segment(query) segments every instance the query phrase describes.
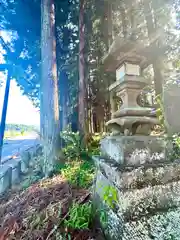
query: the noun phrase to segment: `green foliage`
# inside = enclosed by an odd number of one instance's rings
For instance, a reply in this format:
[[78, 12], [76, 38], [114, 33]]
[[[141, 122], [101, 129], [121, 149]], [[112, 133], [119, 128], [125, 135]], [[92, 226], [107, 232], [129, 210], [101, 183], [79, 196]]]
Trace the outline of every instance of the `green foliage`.
[[[115, 208], [118, 202], [118, 194], [116, 188], [112, 186], [106, 186], [102, 188], [103, 193], [103, 201], [104, 203], [102, 208], [101, 206], [99, 211], [98, 209], [99, 216], [100, 218], [100, 222], [103, 227], [106, 228], [108, 223], [108, 214], [109, 208], [113, 210], [115, 210]], [[103, 187], [102, 186], [98, 186], [101, 188]]]
[[64, 178], [71, 184], [78, 187], [83, 188], [87, 188], [91, 186], [94, 176], [94, 166], [91, 164], [93, 163], [83, 162], [72, 162], [67, 164], [61, 169], [61, 173]]
[[100, 155], [100, 142], [101, 138], [106, 134], [104, 133], [96, 133], [94, 134], [89, 134], [89, 137], [87, 143], [87, 150], [89, 155], [91, 156], [96, 155]]
[[60, 134], [65, 143], [65, 148], [64, 146], [63, 151], [66, 157], [73, 160], [78, 159], [85, 158], [85, 159], [93, 155], [98, 155], [100, 152], [100, 140], [102, 136], [103, 135], [99, 133], [97, 134], [89, 134], [86, 138], [86, 140], [84, 136], [81, 136], [79, 132], [73, 133], [75, 132], [69, 131], [64, 131]]
[[103, 199], [104, 201], [108, 206], [109, 207], [113, 209], [114, 209], [116, 204], [117, 204], [118, 200], [118, 194], [116, 189], [114, 188], [116, 187], [109, 186], [105, 186], [103, 189]]
[[168, 140], [172, 142], [173, 147], [172, 149], [171, 156], [170, 156], [172, 161], [175, 160], [179, 159], [180, 157], [180, 134], [176, 134], [176, 135], [171, 136], [173, 137], [168, 137]]
[[24, 130], [21, 130], [21, 134], [22, 136], [26, 133], [25, 132]]
[[[1, 29], [9, 31], [11, 35], [11, 43], [8, 43], [9, 51], [5, 51], [4, 57], [8, 62], [13, 63], [14, 69], [12, 78], [15, 78], [23, 91], [33, 102], [37, 106], [39, 106], [40, 71], [41, 61], [40, 57], [41, 29], [41, 0], [32, 0], [26, 3], [20, 0], [5, 1], [7, 0], [1, 2], [0, 15], [0, 23]], [[78, 12], [79, 14], [78, 4], [79, 4], [77, 0], [61, 1], [56, 0], [55, 2], [56, 18], [57, 54], [58, 72], [64, 64], [68, 65], [68, 72], [70, 76], [73, 87], [76, 79], [78, 74], [78, 68], [76, 62], [78, 62], [76, 55], [78, 51], [78, 21]]]
[[61, 173], [62, 169], [64, 169], [67, 165], [68, 164], [64, 165], [66, 164], [57, 163], [54, 167], [53, 175], [57, 175], [57, 174]]
[[158, 106], [158, 108], [156, 110], [156, 115], [163, 129], [165, 129], [165, 125], [164, 112], [163, 108], [162, 97], [159, 95], [158, 95], [155, 100], [156, 100], [156, 102]]
[[69, 228], [81, 230], [86, 229], [88, 229], [93, 218], [92, 207], [92, 203], [87, 203], [83, 204], [73, 203], [73, 204], [69, 210], [69, 219], [64, 221], [64, 225]]
[[105, 228], [107, 227], [108, 219], [107, 211], [105, 209], [101, 209], [100, 214], [100, 221], [101, 225]]
[[83, 154], [86, 150], [85, 146], [84, 137], [79, 134], [81, 133], [77, 132], [75, 133], [71, 131], [63, 131], [60, 135], [64, 141], [65, 143], [65, 148], [63, 148], [63, 151], [65, 155], [69, 159], [74, 159], [72, 160], [79, 159], [80, 159], [82, 152]]

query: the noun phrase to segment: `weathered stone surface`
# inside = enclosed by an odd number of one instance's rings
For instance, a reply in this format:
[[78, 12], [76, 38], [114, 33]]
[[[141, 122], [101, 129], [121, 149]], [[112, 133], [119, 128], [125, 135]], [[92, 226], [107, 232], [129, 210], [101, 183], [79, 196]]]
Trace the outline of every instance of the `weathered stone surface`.
[[128, 218], [137, 218], [141, 216], [148, 215], [148, 213], [152, 213], [157, 211], [161, 209], [168, 211], [168, 209], [180, 206], [180, 181], [162, 185], [157, 185], [152, 187], [148, 187], [141, 189], [122, 192], [118, 191], [119, 197], [119, 203], [118, 205], [120, 213], [122, 213]]
[[154, 113], [152, 112], [152, 108], [142, 107], [136, 107], [134, 108], [124, 108], [120, 109], [115, 112], [114, 112], [112, 117], [115, 118], [127, 116], [127, 115], [132, 116], [154, 116]]
[[21, 159], [16, 159], [9, 165], [12, 169], [12, 184], [19, 183], [21, 178]]
[[[175, 164], [172, 168], [168, 174], [168, 166], [165, 168], [157, 168], [155, 173], [153, 168], [148, 168], [143, 174], [142, 169], [136, 169], [130, 172], [120, 172], [114, 167], [112, 168], [106, 164], [105, 163], [103, 167], [105, 171], [103, 172], [101, 168], [98, 171], [96, 181], [96, 193], [103, 199], [104, 188], [107, 186], [114, 186], [118, 190], [121, 209], [122, 213], [126, 209], [130, 209], [132, 205], [132, 207], [138, 207], [139, 204], [143, 202], [149, 207], [153, 208], [158, 208], [163, 207], [165, 208], [180, 204], [180, 180], [174, 182], [173, 179], [174, 178], [173, 173], [178, 177], [179, 171], [180, 171], [180, 167], [177, 168]], [[138, 181], [145, 182], [144, 176], [149, 181], [146, 186], [144, 186], [139, 189], [136, 188], [136, 184], [138, 184]], [[150, 185], [159, 173], [159, 181], [161, 181], [160, 185], [147, 186]], [[149, 201], [153, 205], [149, 206]], [[156, 206], [154, 205], [156, 202]], [[126, 188], [126, 190], [123, 189]]]
[[133, 166], [149, 163], [156, 163], [166, 161], [168, 161], [168, 144], [164, 139], [151, 136], [111, 136], [104, 138], [101, 142], [101, 153], [102, 157], [107, 157], [116, 161], [117, 163], [127, 165], [135, 165]]
[[114, 130], [119, 130], [119, 135], [125, 134], [125, 130], [127, 129], [129, 130], [129, 134], [127, 135], [138, 135], [149, 136], [151, 132], [152, 126], [158, 125], [159, 124], [159, 120], [153, 117], [149, 117], [131, 116], [125, 116], [123, 117], [116, 118], [109, 120], [106, 124], [106, 126], [114, 132]]
[[3, 166], [5, 167], [2, 167], [0, 175], [0, 194], [2, 194], [10, 188], [11, 188], [12, 182], [12, 168], [8, 166]]
[[153, 240], [151, 239], [157, 240], [174, 239], [178, 240], [180, 235], [180, 208], [176, 208], [171, 210], [167, 212], [155, 212], [155, 214], [147, 217], [148, 218], [144, 217], [138, 221], [130, 221], [125, 223], [124, 226], [125, 232], [124, 230], [122, 240], [132, 240], [130, 239], [137, 240], [143, 239], [148, 240]]
[[[96, 202], [98, 201], [98, 205], [97, 209], [101, 212], [101, 208], [105, 210], [107, 215], [107, 226], [103, 228], [108, 240], [109, 239], [126, 239], [125, 236], [140, 236], [143, 231], [143, 227], [142, 229], [138, 227], [138, 222], [141, 221], [143, 222], [149, 219], [149, 216], [156, 221], [159, 219], [155, 216], [159, 214], [162, 215], [162, 209], [165, 215], [168, 211], [168, 210], [176, 208], [180, 206], [180, 181], [164, 185], [144, 188], [140, 190], [126, 191], [121, 191], [114, 186], [99, 170], [97, 174], [95, 189]], [[117, 191], [118, 195], [118, 203], [115, 210], [108, 207], [101, 207], [105, 205], [104, 189], [108, 186], [115, 187]], [[130, 240], [132, 238], [126, 238]], [[163, 224], [163, 220], [161, 224]]]
[[29, 152], [30, 151], [22, 151], [20, 155], [21, 159], [21, 169], [22, 173], [26, 173], [28, 170], [30, 162], [31, 156]]
[[[180, 205], [180, 181], [167, 184], [163, 185], [158, 185], [151, 187], [151, 186], [140, 189], [136, 189], [128, 191], [121, 191], [108, 179], [99, 171], [98, 172], [96, 182], [96, 192], [100, 197], [103, 201], [104, 195], [104, 190], [107, 186], [111, 186], [115, 187], [119, 196], [119, 202], [118, 207], [120, 212], [133, 217], [138, 211], [138, 209], [140, 209], [139, 211], [149, 209], [149, 211], [156, 209], [160, 209], [162, 208], [167, 209], [172, 207], [176, 207]], [[140, 207], [141, 207], [143, 208], [141, 210]]]
[[[126, 59], [126, 60], [136, 64], [138, 63], [140, 65], [144, 68], [148, 66], [149, 64], [147, 60], [147, 51], [147, 45], [146, 47], [144, 41], [138, 42], [132, 41], [131, 39], [123, 40], [121, 36], [117, 36], [114, 40], [108, 52], [103, 58], [103, 63], [106, 69], [106, 71], [115, 71], [118, 66]], [[128, 54], [124, 54], [127, 53], [128, 51]], [[149, 49], [150, 47], [150, 46], [148, 47]]]
[[180, 128], [180, 116], [179, 111], [180, 113], [180, 103], [179, 105], [180, 99], [180, 87], [177, 85], [172, 85], [167, 88], [169, 89], [165, 89], [163, 93], [163, 100], [164, 110], [165, 120], [165, 124], [169, 133], [172, 134], [179, 132]]
[[134, 169], [124, 168], [117, 167], [117, 164], [113, 164], [113, 163], [107, 160], [104, 160], [99, 157], [97, 161], [99, 162], [99, 166], [98, 167], [101, 172], [113, 183], [120, 189], [135, 189], [133, 188], [139, 189], [144, 187], [158, 185], [162, 184], [166, 184], [173, 181], [179, 181], [180, 179], [180, 163], [178, 162], [171, 163], [167, 164], [155, 165], [152, 167], [142, 166]]
[[104, 223], [100, 221], [107, 239], [119, 240], [121, 235], [122, 235], [123, 226], [122, 223], [122, 219], [118, 217], [115, 211], [105, 204], [104, 199], [104, 188], [111, 185], [110, 181], [105, 177], [103, 175], [99, 170], [97, 173], [97, 177], [96, 181], [94, 199], [94, 203], [96, 207], [98, 210], [97, 212], [100, 218], [101, 211], [102, 212], [104, 212], [106, 216], [105, 219], [105, 225]]

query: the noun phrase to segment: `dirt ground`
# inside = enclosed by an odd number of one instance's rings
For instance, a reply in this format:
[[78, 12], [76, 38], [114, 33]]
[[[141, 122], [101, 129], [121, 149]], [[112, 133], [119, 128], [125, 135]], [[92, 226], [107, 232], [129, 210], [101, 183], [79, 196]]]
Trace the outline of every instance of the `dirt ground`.
[[[68, 217], [69, 208], [74, 200], [80, 204], [90, 201], [90, 193], [84, 189], [79, 189], [72, 187], [64, 180], [59, 176], [42, 181], [33, 185], [24, 191], [16, 193], [10, 192], [0, 198], [0, 240], [67, 240], [94, 240], [92, 239], [100, 240], [104, 239], [100, 229], [93, 223], [92, 229], [80, 231], [63, 228], [61, 223]], [[64, 237], [59, 237], [62, 232]]]

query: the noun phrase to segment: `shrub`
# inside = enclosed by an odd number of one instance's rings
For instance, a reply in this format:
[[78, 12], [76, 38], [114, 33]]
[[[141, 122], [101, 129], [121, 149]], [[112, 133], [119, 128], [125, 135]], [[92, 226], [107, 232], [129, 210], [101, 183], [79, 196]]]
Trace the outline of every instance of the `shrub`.
[[65, 147], [63, 149], [64, 154], [65, 154], [68, 159], [74, 159], [72, 160], [78, 159], [82, 159], [80, 158], [86, 159], [92, 156], [93, 155], [99, 155], [100, 153], [100, 140], [104, 135], [104, 133], [89, 134], [86, 136], [81, 136], [79, 132], [74, 133], [74, 132], [69, 131], [65, 131], [61, 133], [61, 136], [65, 143]]
[[79, 162], [73, 161], [75, 162], [68, 163], [61, 169], [61, 173], [64, 178], [71, 184], [78, 187], [83, 188], [87, 188], [91, 186], [94, 176], [94, 167], [91, 163], [85, 162]]
[[72, 160], [79, 159], [80, 159], [82, 153], [86, 151], [85, 143], [84, 141], [84, 137], [79, 134], [81, 133], [77, 132], [76, 133], [69, 131], [64, 131], [60, 134], [65, 143], [65, 148], [64, 146], [63, 151], [65, 155], [68, 159], [74, 159]]

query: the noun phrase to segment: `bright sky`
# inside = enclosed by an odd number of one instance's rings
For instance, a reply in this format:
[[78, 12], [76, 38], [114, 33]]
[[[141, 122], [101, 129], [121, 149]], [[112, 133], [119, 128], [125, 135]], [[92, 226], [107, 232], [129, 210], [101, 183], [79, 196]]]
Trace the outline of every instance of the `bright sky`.
[[[29, 99], [25, 96], [22, 93], [17, 85], [15, 80], [11, 80], [10, 90], [9, 97], [7, 113], [6, 119], [6, 123], [24, 124], [29, 125], [34, 125], [39, 126], [40, 124], [40, 115], [38, 111], [33, 105]], [[0, 80], [3, 80], [4, 83], [2, 87], [0, 87], [0, 120], [1, 122], [2, 109], [4, 97], [5, 87], [6, 78], [2, 72], [0, 72]], [[6, 42], [10, 41], [10, 37], [7, 32], [1, 31], [0, 30], [0, 34]], [[0, 48], [0, 63], [4, 62], [4, 61], [1, 54], [2, 50], [1, 45]]]
[[[7, 123], [23, 124], [30, 125], [35, 125], [39, 126], [40, 120], [40, 116], [38, 110], [33, 106], [31, 102], [26, 96], [22, 95], [22, 94], [18, 86], [17, 85], [15, 80], [12, 80], [11, 82], [9, 98], [7, 113], [6, 122]], [[4, 83], [2, 87], [0, 87], [0, 117], [1, 117], [3, 102], [5, 88], [5, 84]]]

